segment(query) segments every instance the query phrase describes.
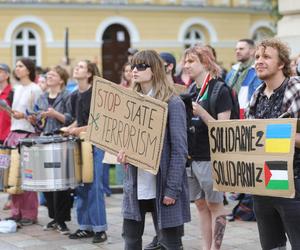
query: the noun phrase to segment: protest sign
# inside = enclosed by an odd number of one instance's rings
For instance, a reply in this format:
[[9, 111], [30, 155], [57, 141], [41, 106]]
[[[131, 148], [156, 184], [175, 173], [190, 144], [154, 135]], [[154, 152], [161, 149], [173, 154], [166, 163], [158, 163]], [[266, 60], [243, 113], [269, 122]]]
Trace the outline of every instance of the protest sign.
[[126, 155], [126, 159], [129, 163], [155, 174], [157, 174], [160, 162], [161, 153], [163, 145], [168, 110], [167, 109], [167, 103], [162, 102], [151, 97], [143, 95], [134, 91], [108, 81], [99, 77], [95, 77], [94, 81], [87, 135], [88, 140], [93, 144], [110, 153], [116, 155], [120, 150], [124, 150]]
[[274, 196], [291, 198], [295, 195], [293, 171], [293, 162], [297, 119], [268, 119], [246, 120], [215, 121], [209, 122], [209, 135], [212, 169], [214, 181], [214, 190], [219, 191], [246, 193], [270, 196]]
[[179, 95], [184, 93], [187, 92], [187, 87], [184, 85], [175, 83], [174, 86], [176, 94]]

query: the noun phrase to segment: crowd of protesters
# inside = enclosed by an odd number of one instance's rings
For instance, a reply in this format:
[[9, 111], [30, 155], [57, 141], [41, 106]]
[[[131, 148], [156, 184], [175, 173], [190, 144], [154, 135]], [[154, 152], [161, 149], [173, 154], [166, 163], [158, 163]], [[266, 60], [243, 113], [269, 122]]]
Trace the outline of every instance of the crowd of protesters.
[[[154, 249], [183, 250], [182, 237], [184, 233], [184, 224], [191, 220], [190, 209], [190, 201], [194, 202], [199, 214], [202, 236], [202, 249], [207, 250], [221, 249], [222, 240], [225, 232], [226, 222], [238, 219], [247, 221], [257, 220], [261, 245], [263, 250], [286, 249], [287, 236], [293, 249], [300, 249], [300, 134], [295, 135], [294, 173], [296, 194], [293, 199], [234, 193], [229, 196], [239, 201], [230, 215], [225, 213], [226, 194], [213, 190], [213, 183], [207, 123], [212, 120], [230, 119], [233, 107], [230, 91], [232, 88], [237, 93], [240, 109], [240, 119], [260, 119], [277, 118], [287, 112], [289, 117], [298, 118], [300, 110], [300, 69], [300, 57], [290, 58], [289, 50], [286, 44], [277, 39], [266, 39], [256, 45], [249, 39], [242, 39], [237, 42], [235, 53], [237, 62], [228, 72], [217, 63], [217, 56], [214, 48], [208, 45], [195, 45], [185, 50], [181, 62], [177, 64], [173, 54], [166, 52], [158, 53], [152, 50], [139, 51], [130, 47], [128, 61], [123, 66], [119, 84], [168, 104], [168, 117], [158, 174], [154, 175], [136, 166], [127, 163], [125, 151], [118, 152], [116, 168], [124, 183], [123, 194], [123, 237], [126, 250]], [[93, 76], [101, 76], [96, 64], [87, 60], [79, 60], [70, 76], [63, 66], [57, 65], [39, 73], [34, 63], [30, 58], [19, 58], [13, 71], [6, 63], [0, 63], [0, 140], [1, 148], [16, 147], [22, 138], [32, 138], [43, 135], [50, 136], [58, 134], [78, 136], [87, 130], [92, 94]], [[93, 244], [107, 241], [107, 221], [104, 195], [111, 196], [108, 179], [109, 173], [109, 164], [103, 163], [105, 151], [93, 145], [93, 182], [80, 184], [74, 191], [70, 189], [43, 193], [50, 220], [42, 230], [55, 230], [71, 239], [92, 238]], [[20, 193], [11, 194], [5, 208], [11, 210], [11, 215], [8, 219], [13, 220], [20, 226], [28, 226], [36, 223], [38, 219], [38, 196], [36, 192], [24, 191]], [[187, 94], [191, 97], [191, 125], [195, 129], [192, 140], [187, 137], [188, 130], [186, 105], [176, 90], [176, 84], [185, 85]], [[142, 238], [145, 224], [145, 216], [146, 212], [151, 212], [156, 234], [151, 242], [143, 248]], [[78, 230], [71, 233], [66, 223], [71, 220], [71, 210], [76, 196]], [[218, 83], [223, 84], [212, 110], [210, 102], [213, 88]], [[16, 84], [11, 84], [13, 78]]]

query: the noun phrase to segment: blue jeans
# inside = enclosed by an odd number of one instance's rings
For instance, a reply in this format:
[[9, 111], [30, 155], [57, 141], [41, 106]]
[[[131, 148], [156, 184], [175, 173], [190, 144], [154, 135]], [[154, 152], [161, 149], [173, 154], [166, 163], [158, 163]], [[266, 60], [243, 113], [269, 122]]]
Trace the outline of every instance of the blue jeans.
[[109, 178], [110, 180], [109, 176], [110, 164], [103, 163], [103, 189], [105, 194], [109, 195], [113, 192], [112, 191], [109, 186]]
[[94, 179], [92, 183], [85, 184], [76, 188], [77, 199], [76, 203], [77, 207], [77, 218], [80, 230], [87, 230], [97, 232], [106, 231], [107, 229], [106, 213], [103, 186], [102, 179], [103, 181], [103, 166], [102, 162], [104, 153], [100, 148], [93, 147], [94, 173]]
[[286, 233], [292, 246], [292, 250], [296, 250], [300, 249], [300, 179], [295, 179], [295, 184], [296, 194], [295, 198], [291, 199], [287, 198], [272, 197], [262, 196], [253, 196], [254, 205], [254, 209], [256, 216], [258, 226], [261, 245], [263, 250], [269, 250], [278, 247], [286, 246], [286, 240], [287, 242]]

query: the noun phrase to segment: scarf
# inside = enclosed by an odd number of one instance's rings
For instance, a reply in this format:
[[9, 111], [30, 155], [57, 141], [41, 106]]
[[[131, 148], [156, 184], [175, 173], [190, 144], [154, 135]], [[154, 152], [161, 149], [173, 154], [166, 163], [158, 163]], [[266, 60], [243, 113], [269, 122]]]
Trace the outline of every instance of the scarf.
[[238, 70], [235, 73], [229, 81], [230, 87], [235, 89], [235, 90], [238, 94], [240, 90], [244, 80], [245, 80], [246, 76], [247, 76], [248, 72], [251, 67], [253, 63], [253, 60], [251, 59], [244, 63], [240, 63]]

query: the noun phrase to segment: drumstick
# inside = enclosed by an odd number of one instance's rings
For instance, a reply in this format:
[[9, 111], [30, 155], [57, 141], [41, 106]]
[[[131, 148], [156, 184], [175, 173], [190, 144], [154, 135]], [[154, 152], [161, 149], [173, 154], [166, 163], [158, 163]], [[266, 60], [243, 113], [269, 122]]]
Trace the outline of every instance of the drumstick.
[[11, 107], [2, 99], [0, 99], [0, 108], [5, 111], [9, 113], [11, 116], [13, 112], [12, 111]]

